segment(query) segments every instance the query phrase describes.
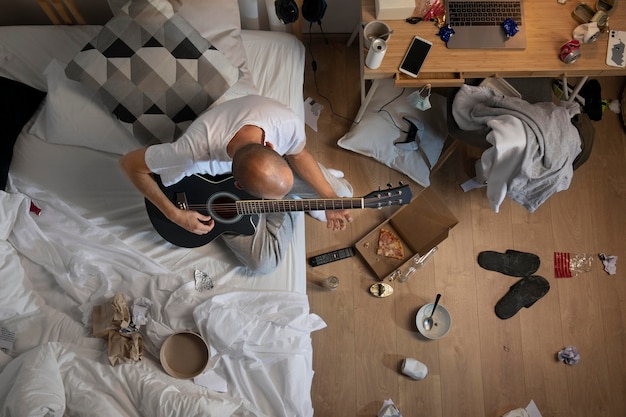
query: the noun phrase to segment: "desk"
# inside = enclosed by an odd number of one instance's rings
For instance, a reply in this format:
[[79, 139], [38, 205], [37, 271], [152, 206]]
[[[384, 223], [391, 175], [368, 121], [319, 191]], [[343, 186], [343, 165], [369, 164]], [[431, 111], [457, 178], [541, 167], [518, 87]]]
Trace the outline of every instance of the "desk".
[[[361, 92], [362, 106], [355, 120], [359, 121], [367, 104], [377, 85], [376, 80], [394, 78], [396, 87], [417, 87], [429, 83], [434, 87], [461, 86], [466, 78], [509, 77], [521, 78], [530, 77], [585, 77], [626, 75], [626, 68], [611, 67], [605, 64], [608, 41], [608, 34], [604, 34], [594, 43], [581, 45], [581, 58], [573, 64], [565, 64], [558, 57], [561, 46], [572, 38], [572, 32], [580, 24], [571, 17], [572, 10], [580, 3], [576, 0], [570, 0], [561, 5], [555, 0], [525, 0], [525, 19], [527, 26], [527, 48], [523, 50], [449, 50], [438, 35], [438, 28], [431, 22], [421, 22], [413, 26], [403, 20], [391, 20], [385, 21], [394, 32], [388, 42], [386, 54], [380, 67], [375, 70], [365, 67], [364, 62], [367, 52], [364, 48], [362, 30], [358, 33], [361, 59]], [[416, 34], [434, 43], [417, 79], [398, 73], [398, 68], [411, 40]], [[626, 30], [626, 5], [619, 3], [609, 19], [610, 28], [618, 30]], [[362, 0], [362, 23], [376, 20], [374, 0]], [[372, 85], [367, 93], [365, 82], [372, 79]], [[593, 2], [589, 1], [590, 6], [595, 7]]]

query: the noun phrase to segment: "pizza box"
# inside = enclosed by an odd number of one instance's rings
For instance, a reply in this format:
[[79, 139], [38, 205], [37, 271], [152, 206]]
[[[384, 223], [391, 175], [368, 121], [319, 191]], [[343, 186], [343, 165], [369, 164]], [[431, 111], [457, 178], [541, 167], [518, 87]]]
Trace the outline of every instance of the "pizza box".
[[[398, 270], [404, 273], [410, 266], [414, 259], [418, 259], [427, 253], [448, 237], [449, 230], [459, 222], [430, 187], [425, 189], [407, 205], [403, 207], [357, 242], [355, 246], [357, 250], [375, 273], [378, 278], [382, 280]], [[396, 235], [401, 241], [404, 251], [404, 256], [402, 260], [377, 255], [378, 241], [380, 230], [384, 227]]]

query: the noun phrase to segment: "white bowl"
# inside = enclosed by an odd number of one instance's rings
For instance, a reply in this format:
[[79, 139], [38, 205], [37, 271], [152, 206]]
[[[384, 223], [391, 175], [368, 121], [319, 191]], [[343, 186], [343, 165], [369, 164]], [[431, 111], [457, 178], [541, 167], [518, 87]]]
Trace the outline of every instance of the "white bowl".
[[451, 317], [447, 309], [439, 303], [433, 315], [433, 324], [430, 330], [426, 330], [424, 327], [424, 319], [430, 316], [434, 305], [435, 304], [431, 303], [425, 305], [420, 308], [416, 315], [416, 325], [419, 332], [428, 339], [438, 339], [443, 337], [449, 332], [451, 325]]
[[182, 331], [173, 334], [168, 337], [163, 344], [160, 351], [160, 360], [163, 367], [168, 374], [176, 378], [183, 379], [190, 379], [202, 373], [207, 366], [210, 356], [209, 348], [205, 340], [199, 334], [189, 331]]

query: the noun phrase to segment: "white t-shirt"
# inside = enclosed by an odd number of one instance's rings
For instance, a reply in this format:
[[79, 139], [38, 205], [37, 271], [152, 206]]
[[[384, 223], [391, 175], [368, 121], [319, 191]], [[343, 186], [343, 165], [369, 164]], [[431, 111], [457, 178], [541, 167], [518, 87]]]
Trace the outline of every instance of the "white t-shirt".
[[305, 147], [306, 140], [304, 124], [297, 114], [276, 100], [256, 95], [252, 95], [230, 100], [215, 106], [199, 116], [176, 142], [154, 145], [148, 148], [145, 155], [145, 162], [151, 171], [161, 176], [164, 185], [169, 186], [192, 174], [202, 174], [217, 175], [232, 172], [232, 160], [227, 153], [227, 145], [239, 129], [246, 125], [252, 125], [261, 128], [265, 134], [265, 141], [270, 142], [280, 155], [299, 154]]

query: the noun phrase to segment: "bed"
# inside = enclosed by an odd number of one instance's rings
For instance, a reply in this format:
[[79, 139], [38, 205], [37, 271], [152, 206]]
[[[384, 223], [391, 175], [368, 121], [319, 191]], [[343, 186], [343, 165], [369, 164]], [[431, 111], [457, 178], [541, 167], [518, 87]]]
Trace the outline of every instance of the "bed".
[[[141, 126], [121, 120], [106, 107], [105, 100], [84, 83], [68, 78], [66, 69], [107, 25], [49, 25], [0, 27], [0, 71], [3, 106], [21, 117], [10, 117], [15, 138], [6, 133], [11, 126], [3, 126], [3, 164], [7, 178], [5, 190], [0, 192], [0, 338], [0, 415], [153, 416], [311, 416], [312, 349], [310, 333], [326, 326], [318, 316], [310, 313], [306, 293], [304, 218], [298, 214], [295, 235], [286, 257], [274, 273], [258, 276], [241, 267], [219, 239], [198, 248], [180, 248], [165, 241], [151, 228], [142, 197], [120, 172], [117, 162], [120, 155], [150, 141], [145, 134], [155, 119], [144, 119]], [[262, 94], [278, 99], [303, 117], [304, 47], [298, 39], [289, 33], [241, 29], [236, 0], [213, 2], [184, 1], [145, 0], [154, 6], [170, 7], [234, 66], [226, 90], [212, 99], [211, 105], [247, 94]], [[108, 358], [107, 340], [92, 336], [92, 308], [107, 302], [119, 293], [131, 304], [136, 300], [149, 300], [146, 322], [140, 328], [144, 348], [141, 360], [113, 366]], [[158, 359], [161, 346], [168, 336], [179, 331], [199, 332], [211, 348], [211, 357], [206, 371], [194, 379], [178, 379], [167, 374]], [[109, 1], [115, 17], [125, 1]], [[189, 123], [169, 120], [175, 133]]]

